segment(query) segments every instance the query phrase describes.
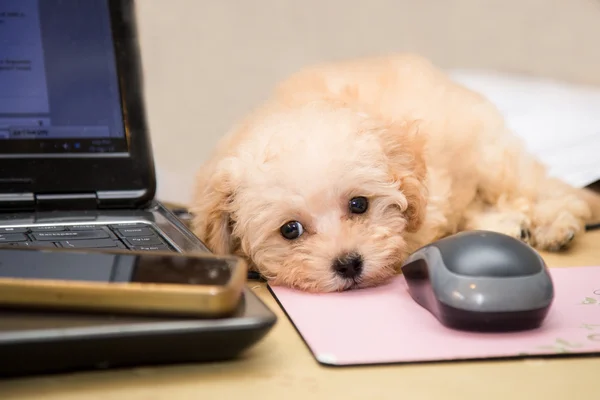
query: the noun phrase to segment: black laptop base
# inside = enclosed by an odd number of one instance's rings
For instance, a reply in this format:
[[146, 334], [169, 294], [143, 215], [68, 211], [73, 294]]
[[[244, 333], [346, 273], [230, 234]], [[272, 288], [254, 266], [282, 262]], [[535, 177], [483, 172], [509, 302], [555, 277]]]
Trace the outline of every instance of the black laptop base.
[[[276, 322], [277, 316], [247, 288], [237, 313], [231, 318], [216, 320], [169, 319], [58, 313], [30, 313], [0, 310], [0, 378], [36, 374], [58, 373], [90, 370], [171, 364], [209, 362], [227, 360], [237, 357], [264, 337]], [[185, 252], [209, 252], [206, 248], [184, 223], [158, 201], [153, 201], [148, 208], [128, 210], [85, 210], [0, 214], [0, 226], [67, 226], [67, 232], [71, 232], [71, 224], [100, 225], [142, 224], [147, 225], [165, 240], [174, 251]]]
[[0, 311], [0, 379], [28, 375], [51, 374], [109, 369], [223, 361], [237, 358], [266, 335], [276, 322], [276, 316], [247, 288], [236, 316], [221, 320], [192, 320], [102, 316], [98, 315], [31, 313]]

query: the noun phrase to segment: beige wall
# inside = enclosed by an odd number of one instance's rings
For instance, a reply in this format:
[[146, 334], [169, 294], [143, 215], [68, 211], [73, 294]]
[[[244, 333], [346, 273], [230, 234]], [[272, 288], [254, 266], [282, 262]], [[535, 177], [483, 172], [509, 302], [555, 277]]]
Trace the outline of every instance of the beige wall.
[[194, 172], [222, 134], [246, 111], [263, 99], [276, 81], [306, 64], [326, 60], [408, 50], [422, 53], [444, 67], [478, 68], [527, 73], [576, 82], [600, 85], [600, 0], [249, 0], [139, 0], [138, 5], [149, 117], [159, 174], [159, 196], [165, 200], [188, 202]]

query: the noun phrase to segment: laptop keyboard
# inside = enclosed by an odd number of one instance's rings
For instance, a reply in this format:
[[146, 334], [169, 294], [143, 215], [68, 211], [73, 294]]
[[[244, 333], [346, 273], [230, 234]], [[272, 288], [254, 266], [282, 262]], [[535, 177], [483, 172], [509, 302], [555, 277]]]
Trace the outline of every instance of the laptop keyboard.
[[173, 250], [152, 226], [140, 223], [125, 223], [123, 224], [99, 225], [65, 225], [18, 227], [0, 227], [0, 246], [21, 246], [44, 247], [75, 248], [115, 248], [142, 251], [166, 251]]

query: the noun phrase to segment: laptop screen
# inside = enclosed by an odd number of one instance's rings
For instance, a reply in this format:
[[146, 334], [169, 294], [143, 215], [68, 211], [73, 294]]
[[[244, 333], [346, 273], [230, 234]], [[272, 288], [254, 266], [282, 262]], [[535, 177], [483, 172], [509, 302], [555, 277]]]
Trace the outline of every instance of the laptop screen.
[[0, 0], [0, 157], [4, 154], [124, 153], [128, 151], [124, 126], [108, 0]]

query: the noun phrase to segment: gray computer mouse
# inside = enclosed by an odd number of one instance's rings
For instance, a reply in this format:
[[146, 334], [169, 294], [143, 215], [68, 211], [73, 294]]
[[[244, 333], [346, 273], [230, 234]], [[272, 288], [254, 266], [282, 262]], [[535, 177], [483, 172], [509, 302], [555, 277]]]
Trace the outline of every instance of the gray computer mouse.
[[410, 295], [416, 302], [429, 311], [445, 326], [456, 329], [478, 331], [508, 331], [532, 329], [540, 326], [546, 317], [554, 298], [553, 282], [544, 261], [535, 249], [515, 238], [499, 233], [484, 231], [466, 231], [444, 238], [423, 247], [411, 254], [402, 266], [402, 272], [405, 277]]

